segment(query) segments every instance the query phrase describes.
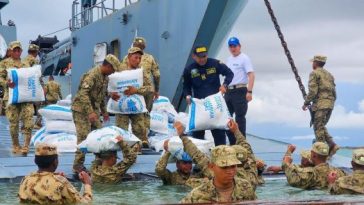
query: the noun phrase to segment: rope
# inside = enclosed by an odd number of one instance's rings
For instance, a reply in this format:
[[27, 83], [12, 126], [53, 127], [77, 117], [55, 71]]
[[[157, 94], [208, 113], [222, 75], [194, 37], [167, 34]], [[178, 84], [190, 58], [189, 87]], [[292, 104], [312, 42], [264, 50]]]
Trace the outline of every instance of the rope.
[[[272, 21], [277, 32], [278, 36], [280, 40], [286, 56], [291, 67], [291, 69], [294, 74], [296, 80], [298, 84], [300, 90], [304, 99], [307, 95], [305, 88], [302, 82], [301, 78], [298, 73], [298, 71], [295, 64], [290, 52], [288, 48], [287, 42], [285, 41], [283, 33], [282, 33], [279, 25], [277, 20], [275, 16], [269, 0], [264, 0], [266, 6], [270, 15]], [[309, 108], [311, 119], [310, 126], [312, 126], [313, 122], [313, 112], [310, 106]]]

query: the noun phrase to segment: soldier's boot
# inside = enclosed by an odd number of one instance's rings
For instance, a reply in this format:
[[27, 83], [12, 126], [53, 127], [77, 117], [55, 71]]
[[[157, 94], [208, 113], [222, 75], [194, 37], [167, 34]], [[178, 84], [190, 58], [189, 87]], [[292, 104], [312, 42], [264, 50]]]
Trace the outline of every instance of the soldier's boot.
[[25, 134], [25, 139], [23, 149], [22, 147], [21, 151], [23, 155], [27, 155], [29, 151], [29, 146], [31, 138], [31, 136], [27, 134], [26, 136]]
[[333, 138], [329, 138], [327, 141], [327, 143], [329, 146], [329, 158], [331, 158], [334, 154], [335, 156], [336, 152], [341, 148], [331, 139]]
[[19, 141], [18, 136], [12, 135], [11, 134], [12, 140], [12, 153], [15, 154], [19, 154], [21, 153], [21, 149], [22, 149], [19, 143]]
[[148, 136], [147, 138], [148, 133], [147, 135], [148, 131], [146, 128], [145, 135], [142, 140], [142, 147], [146, 149], [147, 149], [151, 146], [149, 146]]

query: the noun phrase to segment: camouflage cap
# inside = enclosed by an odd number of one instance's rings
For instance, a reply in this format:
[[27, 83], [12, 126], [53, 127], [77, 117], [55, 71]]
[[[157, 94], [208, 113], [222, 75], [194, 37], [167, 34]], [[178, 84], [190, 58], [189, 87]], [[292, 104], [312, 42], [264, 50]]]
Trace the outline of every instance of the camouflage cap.
[[139, 49], [141, 48], [136, 47], [132, 47], [128, 50], [128, 54], [140, 53], [142, 56], [144, 54], [143, 50]]
[[312, 147], [312, 151], [316, 153], [317, 154], [324, 156], [328, 156], [329, 154], [329, 147], [326, 143], [320, 142], [315, 142]]
[[214, 147], [211, 151], [211, 162], [215, 164], [220, 167], [224, 167], [229, 166], [241, 164], [236, 155], [235, 149], [229, 146], [225, 145], [220, 145], [216, 147]]
[[55, 155], [59, 154], [57, 152], [57, 148], [56, 146], [45, 143], [40, 143], [36, 145], [35, 150], [35, 155], [38, 156], [48, 156]]
[[28, 48], [29, 51], [38, 51], [39, 50], [39, 46], [34, 44], [30, 44]]
[[310, 160], [311, 158], [311, 154], [310, 150], [303, 150], [300, 152], [300, 156], [303, 158], [308, 159]]
[[230, 147], [234, 148], [237, 157], [240, 162], [245, 162], [247, 159], [247, 150], [243, 147], [239, 145], [233, 145]]
[[110, 54], [108, 54], [105, 58], [105, 60], [113, 66], [114, 70], [118, 69], [120, 63], [118, 59], [114, 55]]
[[146, 44], [146, 40], [142, 37], [136, 37], [133, 42], [133, 45], [135, 43], [145, 45]]
[[316, 61], [320, 62], [324, 62], [325, 63], [327, 59], [327, 57], [322, 55], [315, 55], [313, 59], [311, 59], [311, 62]]
[[352, 161], [359, 165], [363, 165], [364, 167], [364, 149], [357, 149], [353, 151], [353, 154]]
[[13, 49], [18, 47], [22, 49], [21, 42], [19, 41], [12, 41], [11, 43], [10, 41], [9, 48], [9, 49], [13, 50]]

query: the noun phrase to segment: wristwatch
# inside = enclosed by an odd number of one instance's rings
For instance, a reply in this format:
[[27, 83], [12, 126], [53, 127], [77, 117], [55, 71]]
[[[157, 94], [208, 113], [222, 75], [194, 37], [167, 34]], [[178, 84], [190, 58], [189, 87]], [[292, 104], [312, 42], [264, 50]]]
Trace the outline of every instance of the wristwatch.
[[246, 92], [252, 94], [252, 91], [247, 90], [249, 91]]

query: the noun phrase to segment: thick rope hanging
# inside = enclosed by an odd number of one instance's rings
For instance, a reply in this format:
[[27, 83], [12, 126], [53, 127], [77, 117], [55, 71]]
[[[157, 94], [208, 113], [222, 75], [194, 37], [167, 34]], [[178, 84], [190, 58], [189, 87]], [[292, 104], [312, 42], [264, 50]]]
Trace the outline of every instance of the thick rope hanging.
[[[272, 21], [277, 32], [278, 36], [280, 40], [285, 53], [289, 63], [291, 65], [291, 69], [294, 74], [296, 80], [298, 84], [300, 90], [302, 94], [303, 98], [305, 98], [307, 94], [305, 90], [305, 88], [299, 75], [293, 59], [290, 52], [288, 48], [288, 46], [281, 31], [280, 27], [277, 20], [275, 16], [269, 0], [264, 0]], [[309, 108], [311, 119], [310, 126], [312, 126], [313, 120], [313, 112], [310, 106]]]

